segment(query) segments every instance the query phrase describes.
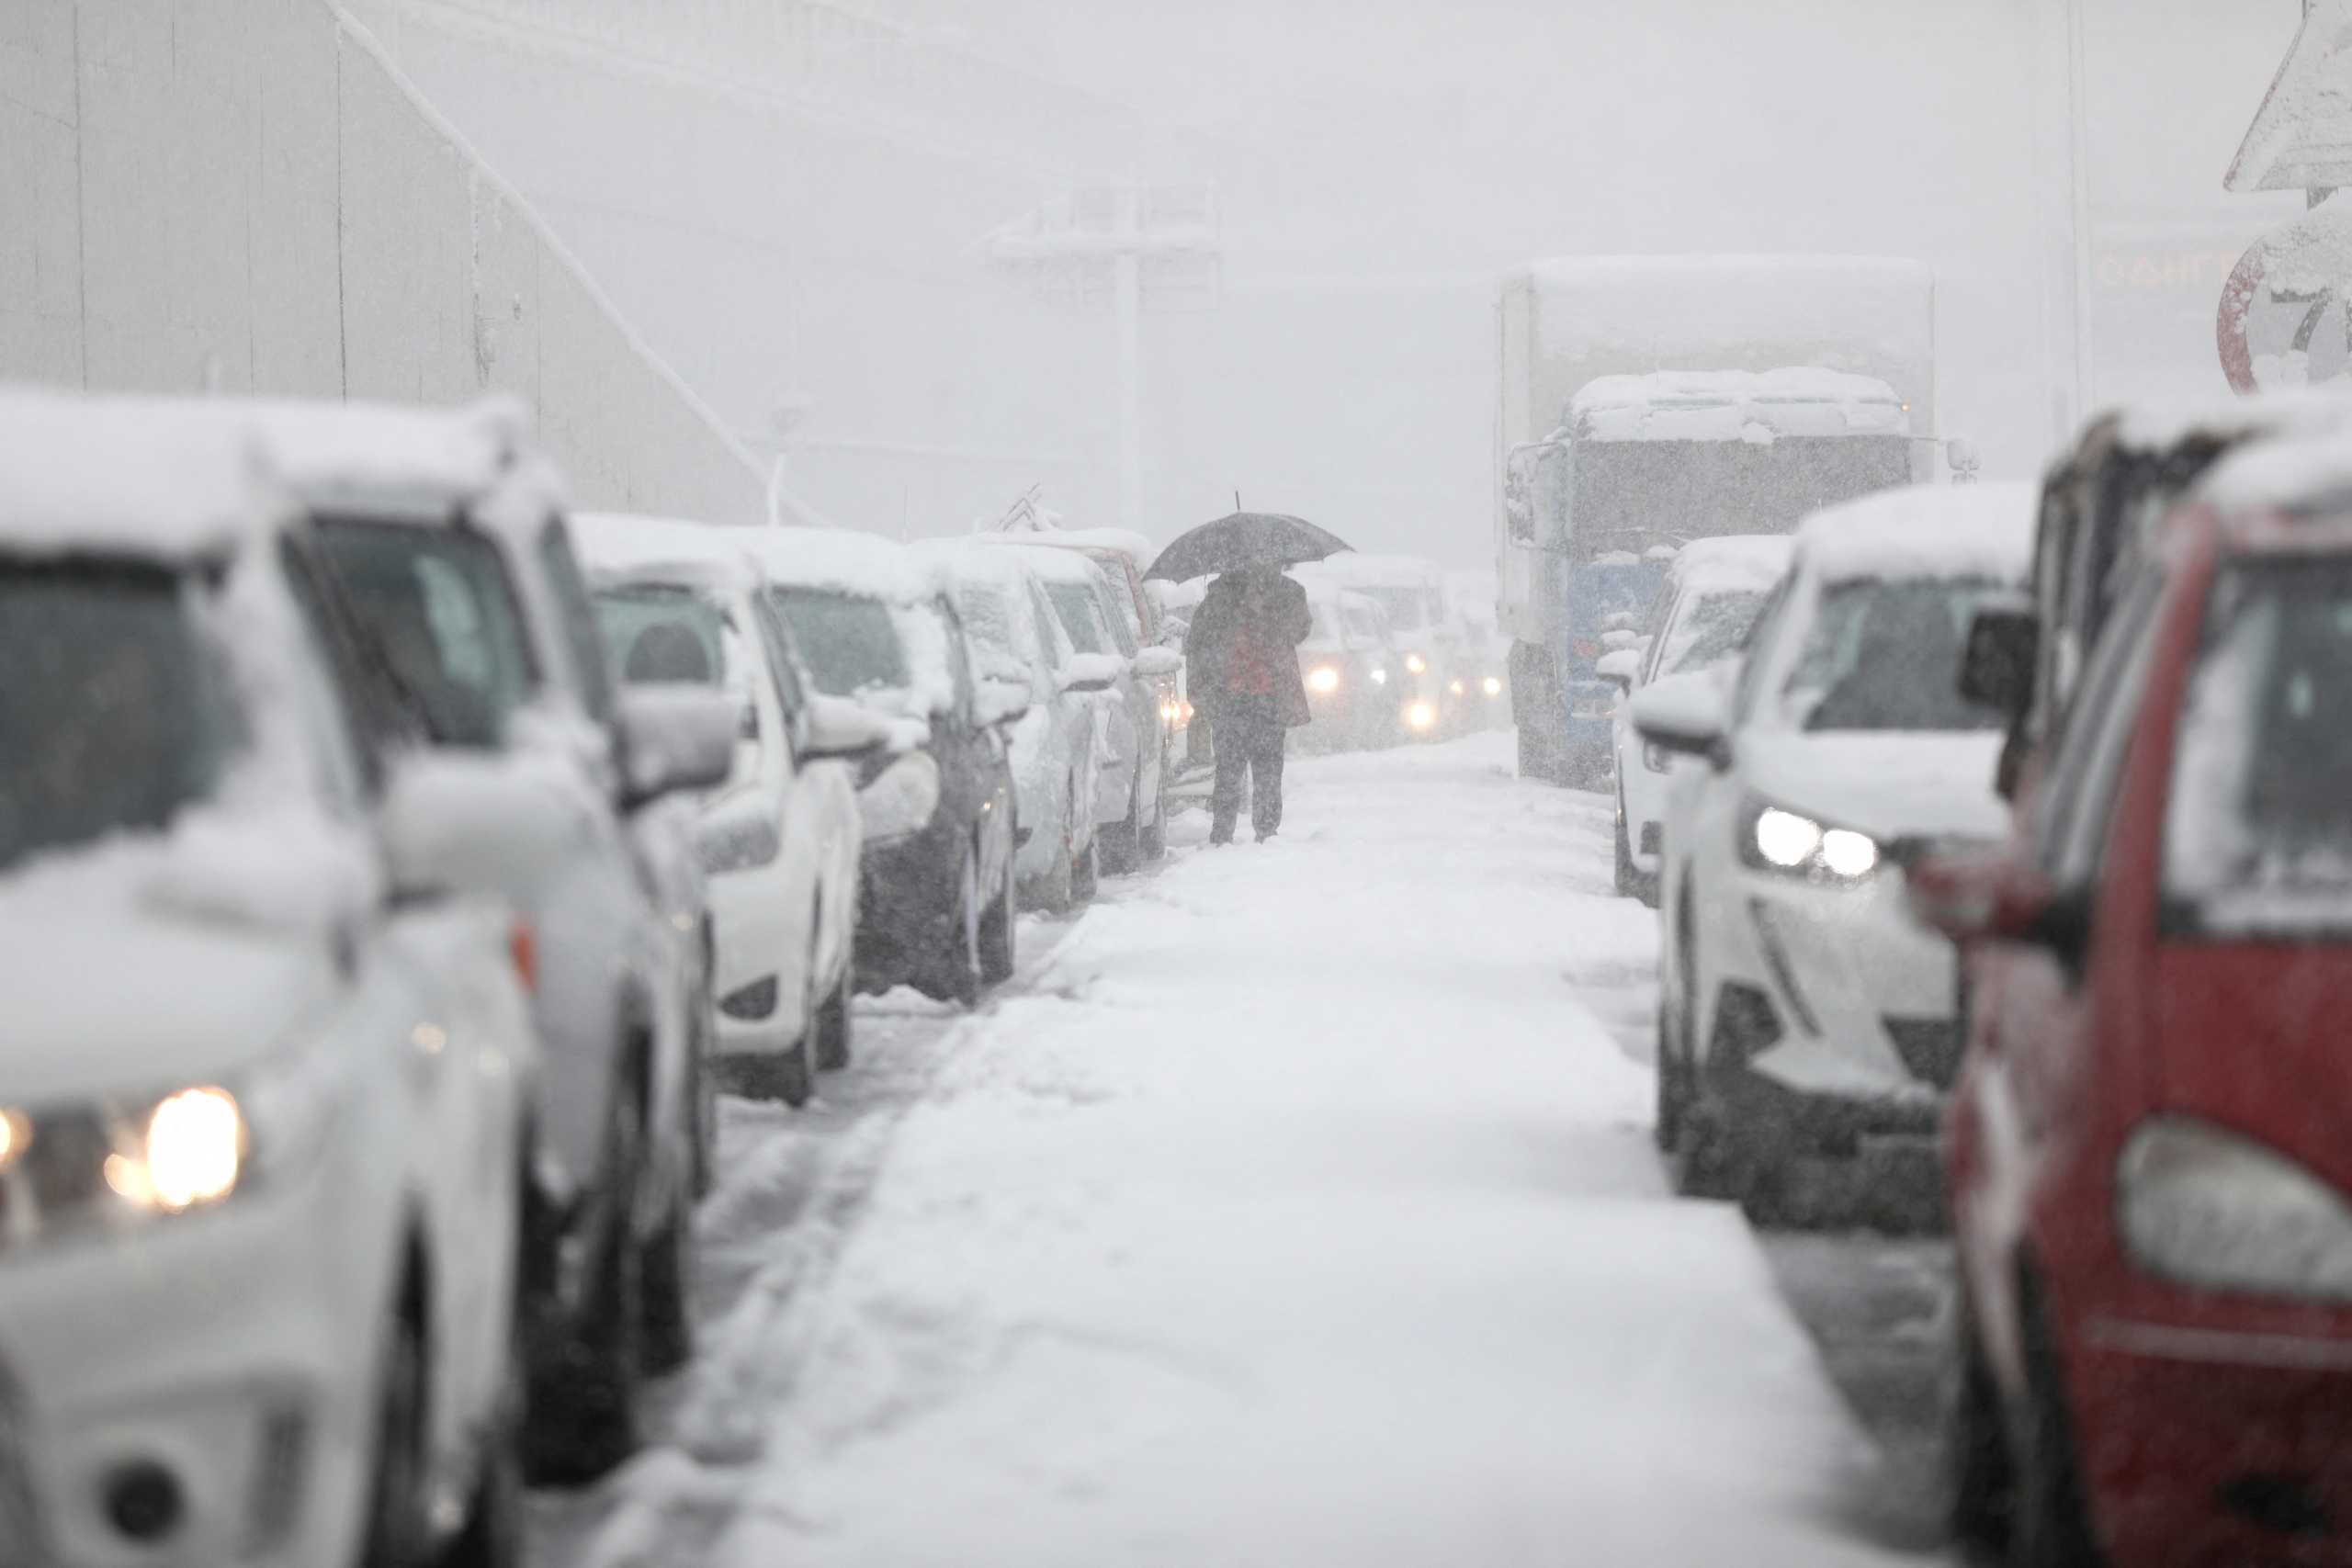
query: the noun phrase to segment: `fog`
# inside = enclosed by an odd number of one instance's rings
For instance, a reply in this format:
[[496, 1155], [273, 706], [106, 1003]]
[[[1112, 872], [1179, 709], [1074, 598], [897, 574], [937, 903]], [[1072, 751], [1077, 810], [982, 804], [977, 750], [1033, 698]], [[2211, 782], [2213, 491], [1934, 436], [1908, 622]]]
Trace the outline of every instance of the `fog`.
[[[901, 0], [876, 14], [933, 48], [1011, 68], [990, 98], [911, 123], [896, 102], [817, 114], [787, 91], [710, 93], [606, 51], [562, 51], [514, 0], [430, 7], [383, 1], [359, 8], [427, 93], [548, 217], [659, 350], [740, 429], [763, 435], [778, 404], [792, 412], [792, 491], [839, 521], [910, 536], [958, 530], [1039, 482], [1049, 505], [1087, 522], [1116, 520], [1114, 331], [1106, 310], [1041, 306], [986, 264], [982, 237], [1088, 178], [1214, 183], [1220, 202], [1223, 287], [1212, 307], [1150, 314], [1143, 326], [1142, 525], [1159, 536], [1242, 498], [1329, 520], [1364, 546], [1482, 563], [1491, 510], [1491, 285], [1512, 264], [1545, 254], [1741, 250], [1884, 254], [1926, 260], [1939, 269], [1942, 423], [1981, 443], [1992, 474], [2030, 474], [2075, 412], [2048, 390], [2068, 354], [2064, 29], [2057, 7], [1823, 0], [1768, 7], [1701, 0], [1644, 6], [1340, 3], [1062, 6], [1045, 0]], [[2300, 17], [2295, 0], [2229, 6], [2085, 0], [2094, 402], [2123, 392], [2164, 401], [2218, 394], [2211, 324], [2224, 264], [2295, 200], [2223, 196], [2220, 177]]]

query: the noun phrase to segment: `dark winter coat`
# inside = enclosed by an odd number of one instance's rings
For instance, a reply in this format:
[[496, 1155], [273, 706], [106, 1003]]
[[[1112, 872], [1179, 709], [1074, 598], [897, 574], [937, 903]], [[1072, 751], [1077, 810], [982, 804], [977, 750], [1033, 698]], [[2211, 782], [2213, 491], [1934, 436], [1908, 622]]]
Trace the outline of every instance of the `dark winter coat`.
[[1312, 632], [1312, 617], [1304, 588], [1293, 579], [1279, 574], [1253, 579], [1232, 571], [1215, 579], [1193, 615], [1186, 637], [1190, 693], [1194, 705], [1215, 720], [1219, 705], [1234, 694], [1230, 688], [1230, 659], [1237, 637], [1247, 627], [1271, 650], [1280, 650], [1273, 661], [1273, 697], [1283, 725], [1294, 728], [1309, 724], [1311, 716], [1295, 650]]

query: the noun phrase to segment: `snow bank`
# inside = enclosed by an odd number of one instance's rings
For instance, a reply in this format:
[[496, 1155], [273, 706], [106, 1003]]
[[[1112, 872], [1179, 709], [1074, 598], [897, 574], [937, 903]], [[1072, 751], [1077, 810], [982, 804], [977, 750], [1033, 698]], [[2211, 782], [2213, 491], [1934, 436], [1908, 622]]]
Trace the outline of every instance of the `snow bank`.
[[1945, 487], [1914, 486], [1887, 491], [1814, 514], [1798, 527], [1795, 548], [1802, 561], [1827, 583], [1862, 579], [1972, 578], [2023, 584], [2030, 570], [2040, 491], [2033, 484], [2013, 483]]
[[1820, 437], [1909, 433], [1908, 407], [1890, 385], [1876, 378], [1796, 367], [1762, 371], [1678, 371], [1600, 377], [1584, 385], [1570, 400], [1564, 421], [1576, 438], [1590, 441], [1740, 441], [1766, 446], [1783, 436]]

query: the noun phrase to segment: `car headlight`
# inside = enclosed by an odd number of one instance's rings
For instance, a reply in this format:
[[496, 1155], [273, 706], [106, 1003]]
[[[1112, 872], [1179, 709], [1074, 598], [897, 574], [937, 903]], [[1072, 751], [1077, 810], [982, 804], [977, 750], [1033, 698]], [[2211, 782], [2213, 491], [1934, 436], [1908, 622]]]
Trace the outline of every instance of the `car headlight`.
[[1881, 846], [1871, 836], [1853, 829], [1829, 826], [1801, 813], [1751, 799], [1741, 811], [1738, 829], [1738, 846], [1742, 860], [1752, 868], [1834, 884], [1849, 885], [1865, 880], [1876, 870], [1882, 857]]
[[1384, 667], [1374, 667], [1369, 672], [1369, 678], [1375, 685], [1385, 685], [1388, 679], [1388, 671]]
[[310, 1049], [237, 1076], [230, 1084], [198, 1084], [148, 1097], [0, 1111], [6, 1143], [0, 1153], [0, 1204], [20, 1218], [0, 1247], [84, 1226], [116, 1226], [209, 1207], [258, 1185], [286, 1178], [309, 1163], [334, 1134], [350, 1077], [348, 1053]]
[[1311, 671], [1306, 679], [1306, 686], [1310, 691], [1319, 694], [1330, 694], [1338, 690], [1341, 682], [1340, 671], [1335, 667], [1325, 665], [1317, 667]]
[[698, 854], [705, 875], [716, 875], [756, 868], [774, 863], [781, 850], [781, 830], [761, 797], [744, 797], [732, 808], [723, 807], [702, 823], [697, 833]]
[[1480, 685], [1485, 695], [1490, 698], [1498, 697], [1503, 691], [1502, 682], [1499, 677], [1489, 675], [1484, 678]]
[[1458, 679], [1452, 681], [1449, 684], [1449, 690], [1452, 694], [1457, 697], [1466, 695], [1466, 689], [1464, 682]]
[[1427, 664], [1423, 657], [1417, 653], [1408, 653], [1404, 660], [1408, 672], [1418, 675], [1426, 672]]
[[1403, 715], [1406, 724], [1414, 730], [1427, 730], [1434, 725], [1436, 718], [1436, 712], [1433, 705], [1424, 700], [1418, 700], [1407, 705]]
[[2127, 1248], [2135, 1261], [2152, 1271], [2192, 1285], [2285, 1297], [2352, 1301], [2352, 1202], [2344, 1192], [2283, 1153], [2216, 1123], [2168, 1114], [2143, 1122], [2126, 1143], [2118, 1166], [2120, 1223]]

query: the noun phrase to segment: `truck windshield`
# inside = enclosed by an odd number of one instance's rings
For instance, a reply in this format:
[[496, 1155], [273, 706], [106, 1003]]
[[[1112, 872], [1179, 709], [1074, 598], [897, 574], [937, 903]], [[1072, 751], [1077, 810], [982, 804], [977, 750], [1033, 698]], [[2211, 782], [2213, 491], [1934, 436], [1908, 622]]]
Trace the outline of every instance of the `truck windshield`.
[[1769, 444], [1739, 442], [1586, 442], [1575, 446], [1570, 522], [1572, 553], [1582, 556], [1612, 549], [1636, 549], [1707, 536], [1787, 534], [1813, 510], [1910, 481], [1909, 441], [1905, 436], [1782, 437]]

